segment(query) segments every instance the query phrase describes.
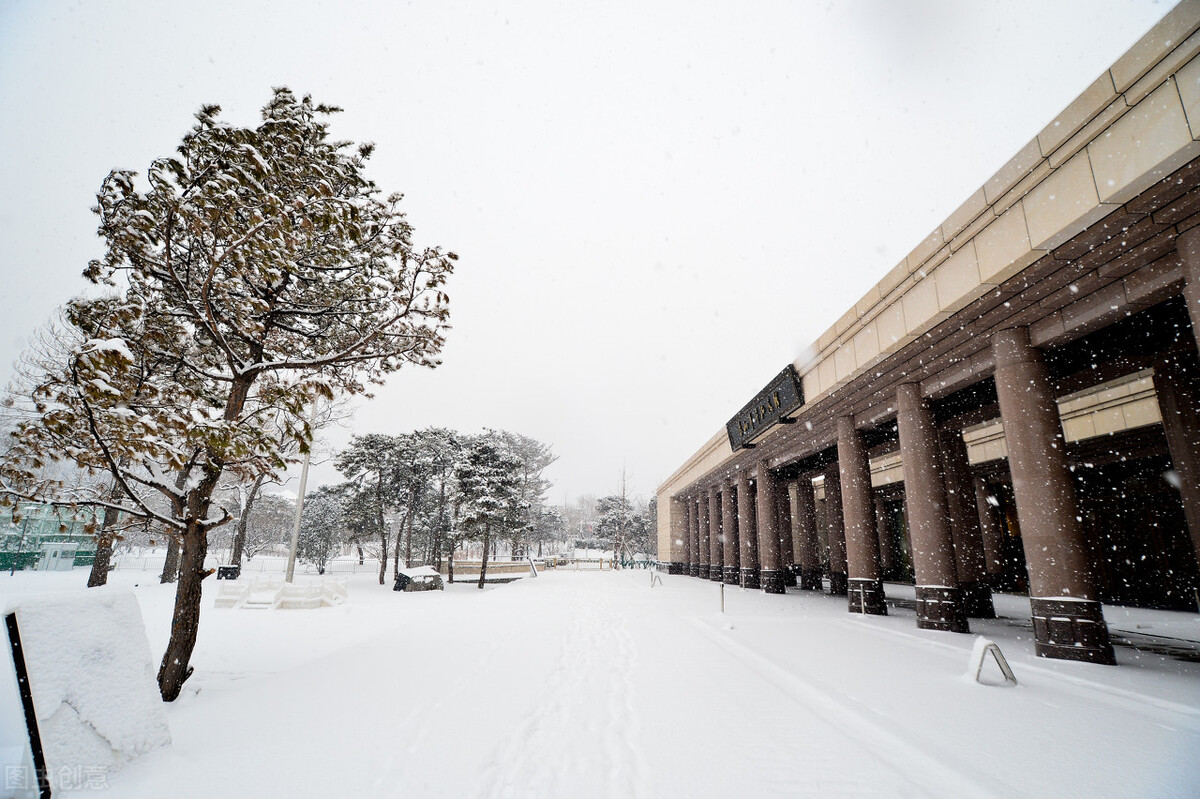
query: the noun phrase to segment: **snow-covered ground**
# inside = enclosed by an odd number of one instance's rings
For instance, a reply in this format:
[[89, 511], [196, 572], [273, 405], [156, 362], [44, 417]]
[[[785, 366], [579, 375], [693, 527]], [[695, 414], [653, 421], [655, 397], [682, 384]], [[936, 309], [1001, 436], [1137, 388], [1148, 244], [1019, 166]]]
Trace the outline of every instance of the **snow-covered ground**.
[[[1118, 646], [1119, 668], [1038, 659], [1032, 655], [1027, 599], [999, 596], [1000, 620], [971, 622], [974, 631], [998, 642], [1021, 683], [1015, 687], [984, 686], [966, 677], [975, 636], [917, 631], [913, 611], [893, 605], [886, 618], [849, 615], [843, 599], [790, 592], [785, 598], [727, 588], [722, 616], [718, 584], [672, 575], [651, 589], [649, 572], [551, 572], [484, 591], [460, 584], [430, 593], [396, 594], [367, 574], [349, 575], [349, 603], [320, 610], [262, 611], [214, 609], [215, 582], [209, 580], [193, 676], [167, 714], [174, 743], [110, 777], [105, 795], [125, 797], [663, 796], [1195, 796], [1200, 779], [1200, 662]], [[115, 586], [132, 589], [141, 607], [155, 658], [167, 640], [173, 586], [161, 586], [152, 572], [113, 573]], [[1114, 632], [1200, 641], [1200, 615], [1105, 607]], [[87, 574], [76, 572], [0, 574], [0, 606], [18, 595], [80, 589]], [[9, 667], [0, 671], [0, 748], [20, 740], [23, 731]], [[888, 585], [889, 596], [911, 596], [911, 588]]]

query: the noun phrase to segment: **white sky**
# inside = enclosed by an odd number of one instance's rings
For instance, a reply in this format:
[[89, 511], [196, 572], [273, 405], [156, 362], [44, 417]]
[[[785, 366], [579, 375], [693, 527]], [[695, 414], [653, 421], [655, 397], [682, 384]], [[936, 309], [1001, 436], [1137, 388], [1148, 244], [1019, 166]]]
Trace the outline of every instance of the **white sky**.
[[[174, 149], [201, 103], [219, 103], [228, 122], [251, 125], [276, 84], [347, 109], [334, 123], [335, 136], [379, 144], [369, 173], [385, 191], [402, 190], [420, 244], [439, 244], [461, 255], [449, 288], [453, 326], [439, 370], [399, 372], [358, 411], [352, 431], [398, 433], [430, 425], [507, 428], [550, 442], [558, 454], [551, 500], [616, 491], [624, 463], [634, 491], [646, 495], [1087, 86], [1174, 4], [1155, 0], [763, 2], [318, 2], [0, 2], [0, 267], [7, 299], [0, 320], [0, 383], [31, 332], [85, 284], [79, 273], [101, 251], [90, 209], [102, 178], [114, 167], [139, 169]], [[339, 479], [329, 466], [317, 469], [309, 484]]]

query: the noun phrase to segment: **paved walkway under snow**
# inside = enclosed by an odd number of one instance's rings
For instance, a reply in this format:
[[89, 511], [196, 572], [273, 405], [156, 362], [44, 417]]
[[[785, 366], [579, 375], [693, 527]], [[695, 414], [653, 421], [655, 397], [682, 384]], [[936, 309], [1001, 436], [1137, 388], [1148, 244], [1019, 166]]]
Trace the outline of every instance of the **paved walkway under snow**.
[[[1117, 668], [1036, 659], [1020, 619], [1022, 600], [1000, 596], [1001, 620], [971, 624], [1001, 645], [1021, 683], [1015, 688], [981, 686], [965, 676], [975, 637], [917, 631], [912, 611], [893, 607], [888, 618], [850, 616], [842, 599], [790, 591], [786, 598], [727, 588], [726, 614], [720, 615], [718, 584], [672, 576], [651, 590], [648, 572], [551, 573], [483, 591], [459, 585], [442, 592], [397, 595], [362, 575], [352, 581], [348, 606], [312, 611], [218, 611], [206, 600], [194, 675], [168, 713], [174, 745], [127, 767], [110, 781], [111, 796], [448, 797], [1009, 796], [1188, 796], [1200, 775], [1200, 663], [1119, 647]], [[1152, 635], [1156, 623], [1176, 637], [1200, 639], [1200, 616], [1105, 609], [1114, 622]], [[170, 588], [151, 584], [136, 588], [156, 656], [166, 641]], [[18, 592], [36, 576], [0, 588]]]

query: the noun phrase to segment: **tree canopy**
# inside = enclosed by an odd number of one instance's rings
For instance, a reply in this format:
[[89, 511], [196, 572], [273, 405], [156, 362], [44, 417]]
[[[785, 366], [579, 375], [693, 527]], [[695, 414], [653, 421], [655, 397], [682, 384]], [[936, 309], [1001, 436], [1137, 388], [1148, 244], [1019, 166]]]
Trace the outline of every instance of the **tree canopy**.
[[[165, 700], [175, 699], [186, 676], [199, 618], [200, 584], [209, 531], [229, 518], [224, 512], [210, 514], [211, 496], [223, 471], [248, 478], [283, 467], [288, 457], [277, 428], [306, 447], [311, 436], [303, 408], [315, 398], [363, 391], [403, 365], [437, 366], [449, 309], [443, 286], [456, 256], [439, 248], [417, 248], [398, 194], [385, 195], [363, 173], [373, 147], [331, 140], [327, 120], [336, 110], [280, 87], [262, 111], [262, 124], [250, 129], [220, 121], [218, 106], [204, 106], [174, 155], [153, 160], [142, 181], [131, 170], [113, 170], [100, 187], [96, 209], [106, 254], [89, 265], [84, 276], [109, 293], [71, 302], [66, 315], [80, 342], [35, 380], [27, 393], [27, 413], [0, 468], [0, 492], [10, 503], [25, 498], [71, 501], [61, 486], [40, 477], [48, 460], [65, 459], [87, 470], [109, 472], [118, 488], [112, 499], [91, 501], [162, 523], [183, 540], [183, 551], [172, 636], [158, 679]], [[166, 511], [152, 499], [165, 497]]]

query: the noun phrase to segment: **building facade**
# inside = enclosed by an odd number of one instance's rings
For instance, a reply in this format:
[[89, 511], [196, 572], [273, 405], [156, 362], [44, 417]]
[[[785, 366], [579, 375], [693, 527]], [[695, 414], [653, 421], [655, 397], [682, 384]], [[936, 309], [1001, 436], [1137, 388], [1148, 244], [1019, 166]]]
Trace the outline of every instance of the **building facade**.
[[1185, 0], [1130, 49], [819, 338], [811, 358], [790, 365], [737, 415], [658, 487], [659, 558], [674, 572], [781, 593], [789, 586], [846, 595], [849, 613], [885, 614], [884, 580], [911, 581], [916, 587], [918, 628], [968, 633], [971, 618], [992, 616], [992, 590], [1028, 592], [1039, 656], [1115, 663], [1103, 617], [1103, 602], [1195, 610], [1200, 599], [1200, 30], [1200, 0]]

